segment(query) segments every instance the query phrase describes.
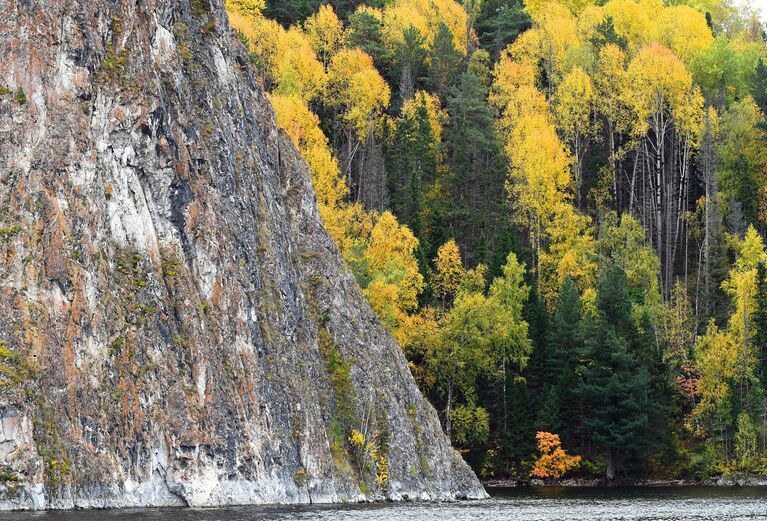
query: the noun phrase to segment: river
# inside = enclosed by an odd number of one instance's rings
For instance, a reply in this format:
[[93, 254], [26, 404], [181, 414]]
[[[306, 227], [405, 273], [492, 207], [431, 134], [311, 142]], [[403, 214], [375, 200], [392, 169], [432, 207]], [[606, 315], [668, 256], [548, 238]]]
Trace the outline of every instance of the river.
[[439, 504], [422, 503], [315, 506], [288, 507], [284, 506], [259, 506], [210, 509], [134, 509], [103, 511], [16, 513], [0, 514], [0, 519], [12, 521], [222, 521], [426, 521], [461, 521], [465, 520], [488, 521], [634, 521], [670, 521], [699, 520], [716, 521], [767, 520], [767, 488], [710, 488], [706, 487], [652, 488], [549, 488], [499, 489], [491, 490], [493, 497], [487, 500]]

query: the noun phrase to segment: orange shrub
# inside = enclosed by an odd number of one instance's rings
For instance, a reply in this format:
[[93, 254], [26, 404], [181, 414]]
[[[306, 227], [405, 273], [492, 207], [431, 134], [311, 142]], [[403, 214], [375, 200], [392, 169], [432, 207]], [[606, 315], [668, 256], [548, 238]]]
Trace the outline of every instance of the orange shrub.
[[559, 435], [546, 432], [538, 432], [536, 435], [537, 444], [541, 455], [536, 462], [531, 473], [531, 477], [542, 478], [560, 478], [569, 470], [578, 468], [581, 460], [581, 456], [568, 456], [561, 447]]

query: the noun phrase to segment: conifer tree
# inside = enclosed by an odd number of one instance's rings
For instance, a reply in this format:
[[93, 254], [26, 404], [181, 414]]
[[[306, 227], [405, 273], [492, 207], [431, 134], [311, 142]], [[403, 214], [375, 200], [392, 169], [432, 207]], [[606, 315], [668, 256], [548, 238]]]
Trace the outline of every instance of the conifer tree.
[[652, 445], [652, 438], [649, 431], [649, 406], [646, 389], [649, 383], [649, 374], [629, 348], [629, 343], [622, 335], [630, 333], [631, 321], [627, 279], [622, 269], [615, 267], [609, 269], [598, 289], [598, 307], [596, 315], [587, 317], [583, 325], [584, 346], [583, 351], [583, 365], [580, 370], [582, 379], [578, 388], [578, 394], [583, 401], [586, 414], [583, 421], [591, 436], [592, 440], [603, 447], [607, 460], [606, 478], [612, 480], [615, 476], [616, 470], [626, 456], [635, 456]]
[[423, 219], [425, 191], [435, 180], [437, 165], [437, 143], [429, 119], [429, 113], [425, 96], [417, 96], [413, 101], [416, 107], [414, 111], [404, 111], [401, 117], [393, 125], [392, 133], [385, 148], [390, 206], [401, 222], [408, 225], [421, 242], [423, 247], [429, 251], [428, 241], [424, 241]]
[[754, 339], [754, 346], [758, 362], [757, 373], [763, 387], [767, 388], [767, 263], [759, 262], [757, 269], [757, 289], [756, 298], [757, 308], [753, 315], [753, 320], [755, 332]]
[[451, 31], [445, 23], [440, 22], [435, 38], [429, 53], [429, 77], [432, 88], [441, 99], [445, 99], [450, 88], [459, 81], [463, 58], [463, 54], [456, 46]]
[[[487, 89], [480, 77], [470, 71], [462, 75], [460, 84], [452, 89], [447, 102], [448, 122], [445, 131], [446, 162], [448, 168], [447, 191], [449, 213], [446, 217], [453, 232], [466, 256], [468, 265], [481, 261], [474, 255], [482, 237], [489, 242], [495, 239], [499, 213], [502, 208], [503, 192], [499, 193], [496, 188], [503, 184], [504, 177], [500, 146], [496, 133], [495, 121], [487, 103]], [[488, 244], [490, 251], [494, 244]]]
[[548, 327], [544, 372], [544, 380], [549, 388], [549, 393], [556, 397], [556, 403], [547, 405], [551, 408], [556, 406], [557, 418], [568, 417], [568, 421], [562, 423], [562, 428], [550, 427], [551, 431], [561, 435], [566, 445], [575, 443], [578, 429], [576, 414], [578, 407], [578, 398], [574, 391], [577, 381], [575, 372], [581, 347], [579, 326], [581, 319], [581, 305], [579, 292], [573, 280], [567, 277], [560, 290], [557, 305]]

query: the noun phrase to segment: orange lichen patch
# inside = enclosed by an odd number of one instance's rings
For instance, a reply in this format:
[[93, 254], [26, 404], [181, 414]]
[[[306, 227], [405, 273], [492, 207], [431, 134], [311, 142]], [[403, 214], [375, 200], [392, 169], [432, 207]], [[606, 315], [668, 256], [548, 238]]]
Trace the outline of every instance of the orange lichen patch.
[[222, 282], [220, 278], [218, 278], [214, 286], [211, 298], [211, 302], [213, 306], [217, 307], [219, 306], [222, 289]]
[[199, 202], [193, 201], [188, 208], [187, 227], [190, 231], [194, 231], [197, 227], [198, 224], [202, 219], [204, 212]]
[[188, 164], [186, 161], [180, 160], [175, 160], [174, 163], [174, 167], [176, 172], [179, 176], [183, 178], [188, 171]]
[[171, 155], [171, 150], [169, 144], [167, 140], [164, 136], [162, 136], [157, 140], [157, 145], [160, 150], [164, 155], [169, 156]]

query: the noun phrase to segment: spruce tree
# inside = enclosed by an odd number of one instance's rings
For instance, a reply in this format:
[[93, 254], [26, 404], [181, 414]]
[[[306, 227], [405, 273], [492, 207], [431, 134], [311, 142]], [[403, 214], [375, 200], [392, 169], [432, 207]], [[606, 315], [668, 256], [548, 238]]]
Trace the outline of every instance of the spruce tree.
[[452, 86], [458, 81], [461, 71], [463, 58], [463, 54], [455, 45], [452, 33], [444, 22], [440, 22], [438, 28], [434, 41], [431, 47], [430, 55], [429, 76], [432, 89], [441, 99], [445, 99], [449, 89]]
[[616, 469], [627, 456], [637, 456], [653, 445], [651, 433], [648, 428], [650, 406], [647, 390], [650, 379], [648, 372], [640, 363], [636, 355], [631, 352], [628, 342], [621, 334], [630, 333], [631, 322], [630, 305], [626, 275], [618, 266], [609, 269], [598, 289], [598, 312], [593, 316], [587, 317], [582, 326], [584, 342], [582, 358], [583, 364], [580, 369], [581, 381], [578, 387], [578, 394], [583, 403], [585, 412], [583, 422], [593, 441], [603, 447], [607, 461], [606, 478], [611, 480], [615, 477]]
[[569, 277], [561, 286], [557, 306], [548, 327], [544, 380], [548, 386], [554, 390], [553, 394], [557, 397], [557, 414], [559, 418], [569, 416], [568, 421], [562, 423], [563, 429], [556, 431], [550, 431], [560, 434], [564, 444], [571, 446], [575, 444], [580, 430], [580, 405], [575, 389], [577, 382], [575, 371], [581, 347], [579, 329], [581, 317], [579, 292], [574, 282]]
[[767, 65], [765, 65], [763, 58], [759, 57], [754, 74], [753, 84], [751, 90], [753, 98], [761, 110], [763, 114], [767, 113]]
[[411, 113], [404, 113], [394, 124], [385, 150], [388, 187], [390, 207], [400, 222], [407, 225], [419, 240], [420, 249], [426, 259], [435, 245], [442, 244], [432, 242], [433, 237], [427, 236], [425, 222], [425, 192], [435, 181], [437, 165], [437, 146], [429, 119], [429, 114], [425, 99], [416, 97], [417, 109]]
[[414, 91], [425, 84], [425, 76], [427, 53], [424, 47], [425, 40], [421, 33], [414, 27], [408, 27], [403, 34], [403, 41], [394, 48], [392, 59], [392, 68], [391, 75], [399, 87], [398, 91], [400, 104], [411, 96]]
[[477, 249], [483, 237], [487, 241], [486, 249], [492, 252], [501, 212], [504, 208], [505, 194], [503, 190], [505, 175], [502, 153], [496, 133], [495, 119], [487, 103], [487, 89], [480, 76], [472, 72], [467, 72], [462, 75], [459, 86], [453, 87], [447, 101], [448, 123], [444, 131], [444, 140], [447, 151], [448, 176], [446, 181], [448, 214], [446, 216], [453, 235], [459, 242], [468, 264], [472, 265], [484, 259], [478, 259]]
[[764, 262], [760, 262], [757, 268], [757, 291], [756, 298], [757, 308], [752, 317], [753, 324], [755, 331], [753, 341], [758, 363], [757, 369], [757, 373], [763, 388], [767, 388], [767, 266]]
[[528, 29], [531, 25], [530, 16], [525, 12], [522, 0], [482, 0], [479, 15], [475, 24], [476, 31], [481, 47], [490, 52], [494, 58], [498, 56], [500, 52], [516, 39], [518, 35]]
[[381, 27], [381, 21], [367, 11], [359, 11], [349, 15], [348, 20], [349, 24], [346, 33], [347, 46], [354, 48], [360, 48], [373, 58], [377, 68], [381, 69], [382, 65], [387, 64], [391, 59], [389, 52], [383, 42], [383, 37]]

